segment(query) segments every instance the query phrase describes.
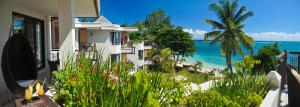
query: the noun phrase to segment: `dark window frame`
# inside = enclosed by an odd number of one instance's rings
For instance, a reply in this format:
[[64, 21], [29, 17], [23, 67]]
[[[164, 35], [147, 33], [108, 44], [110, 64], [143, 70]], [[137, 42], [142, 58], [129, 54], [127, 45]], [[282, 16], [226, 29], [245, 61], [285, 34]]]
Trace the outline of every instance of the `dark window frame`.
[[138, 58], [139, 60], [143, 60], [144, 50], [138, 50]]
[[[19, 17], [20, 17], [24, 18], [24, 22], [23, 26], [24, 28], [24, 32], [23, 32], [26, 37], [28, 36], [27, 33], [28, 33], [26, 29], [28, 29], [28, 21], [32, 21], [36, 23], [39, 22], [40, 22], [40, 33], [41, 51], [40, 55], [41, 53], [41, 62], [42, 62], [40, 67], [37, 66], [37, 70], [40, 71], [40, 70], [45, 68], [46, 66], [45, 67], [46, 62], [45, 49], [45, 25], [44, 27], [45, 23], [44, 20], [39, 19], [31, 16], [15, 12], [12, 12], [12, 21], [14, 25], [14, 16]], [[35, 58], [37, 58], [36, 51], [37, 51], [36, 47], [37, 49], [37, 45], [38, 43], [36, 41], [36, 37], [35, 37], [36, 35], [33, 36], [34, 42], [34, 47], [33, 47]], [[14, 33], [14, 29], [12, 29], [13, 31]], [[13, 24], [12, 26], [14, 26]], [[35, 28], [34, 30], [36, 30]], [[37, 64], [38, 66], [38, 63]]]
[[111, 54], [111, 63], [120, 63], [121, 62], [121, 58], [120, 60], [121, 57], [121, 54]]
[[[119, 32], [111, 32], [111, 38], [110, 36], [111, 40], [112, 45], [121, 45], [121, 33]], [[117, 34], [118, 34], [118, 35], [117, 36]]]

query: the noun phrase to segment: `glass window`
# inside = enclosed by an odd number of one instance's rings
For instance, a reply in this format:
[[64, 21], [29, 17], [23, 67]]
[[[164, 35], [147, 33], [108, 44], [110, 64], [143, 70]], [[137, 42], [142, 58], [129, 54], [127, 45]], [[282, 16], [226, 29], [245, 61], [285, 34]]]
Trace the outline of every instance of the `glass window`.
[[24, 15], [16, 13], [13, 13], [13, 33], [23, 33], [26, 37], [30, 44], [33, 50], [36, 60], [38, 70], [43, 68], [45, 67], [45, 63], [44, 46], [44, 22], [41, 20]]
[[24, 33], [24, 18], [22, 17], [17, 16], [13, 16], [13, 25], [14, 23], [13, 28], [13, 33]]
[[120, 54], [111, 54], [111, 59], [112, 63], [120, 63]]
[[111, 35], [111, 39], [112, 45], [120, 45], [121, 40], [120, 33], [121, 32], [112, 32]]
[[139, 60], [143, 60], [143, 50], [138, 50], [138, 58]]
[[59, 26], [58, 23], [59, 25], [58, 18], [56, 17], [52, 17], [51, 20], [51, 39], [52, 49], [59, 49]]

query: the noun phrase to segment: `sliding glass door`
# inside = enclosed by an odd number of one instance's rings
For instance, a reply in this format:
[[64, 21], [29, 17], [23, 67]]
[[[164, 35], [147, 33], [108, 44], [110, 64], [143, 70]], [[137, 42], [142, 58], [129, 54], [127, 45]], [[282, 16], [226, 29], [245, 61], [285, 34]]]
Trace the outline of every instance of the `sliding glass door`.
[[32, 50], [35, 56], [38, 70], [39, 69], [41, 69], [45, 67], [45, 62], [44, 43], [44, 22], [41, 20], [28, 16], [17, 13], [13, 13], [13, 33], [23, 33], [26, 37], [30, 44], [33, 50]]

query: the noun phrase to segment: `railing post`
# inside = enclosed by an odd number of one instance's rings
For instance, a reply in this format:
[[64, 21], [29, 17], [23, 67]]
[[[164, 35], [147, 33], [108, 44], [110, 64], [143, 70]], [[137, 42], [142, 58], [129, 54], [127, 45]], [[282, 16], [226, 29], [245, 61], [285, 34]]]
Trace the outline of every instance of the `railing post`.
[[298, 73], [300, 73], [300, 55], [298, 55], [298, 68], [297, 66], [298, 70], [297, 68]]
[[283, 88], [282, 86], [281, 89], [285, 88], [284, 87], [285, 84], [286, 86], [287, 82], [287, 76], [288, 68], [287, 70], [288, 67], [287, 56], [288, 58], [287, 54], [288, 54], [286, 50], [283, 52], [285, 52], [284, 57], [283, 66], [282, 70], [283, 68], [283, 79], [282, 77], [283, 81], [283, 85], [282, 83]]

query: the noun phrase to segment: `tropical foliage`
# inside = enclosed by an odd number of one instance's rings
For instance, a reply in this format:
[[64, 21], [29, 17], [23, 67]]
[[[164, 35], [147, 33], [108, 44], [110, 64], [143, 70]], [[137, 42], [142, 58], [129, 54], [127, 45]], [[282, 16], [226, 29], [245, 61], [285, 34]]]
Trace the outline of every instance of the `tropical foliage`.
[[156, 37], [157, 36], [156, 34], [161, 31], [165, 29], [169, 29], [173, 27], [172, 25], [171, 18], [170, 16], [166, 15], [166, 11], [162, 9], [158, 9], [158, 10], [152, 12], [148, 15], [146, 17], [144, 24], [145, 24], [145, 28], [147, 29], [148, 36], [152, 36]]
[[250, 75], [256, 75], [257, 72], [254, 72], [253, 69], [254, 67], [260, 64], [261, 64], [260, 60], [257, 60], [255, 59], [251, 56], [245, 56], [241, 62], [235, 62], [236, 68], [236, 73], [239, 75], [245, 76]]
[[54, 99], [61, 105], [69, 107], [70, 106], [86, 106], [90, 107], [94, 106], [99, 107], [124, 107], [151, 106], [158, 107], [156, 106], [178, 105], [185, 104], [185, 89], [182, 83], [171, 80], [164, 78], [159, 72], [155, 73], [149, 73], [142, 71], [138, 72], [133, 75], [128, 75], [126, 64], [114, 64], [110, 65], [109, 61], [103, 61], [99, 55], [92, 57], [98, 59], [95, 61], [91, 61], [89, 57], [88, 59], [85, 54], [81, 54], [79, 58], [74, 61], [73, 58], [69, 58], [70, 60], [66, 62], [63, 69], [55, 72], [54, 73], [57, 83], [53, 86], [55, 90], [55, 94]]
[[193, 40], [190, 34], [186, 32], [184, 32], [182, 27], [177, 27], [172, 25], [171, 18], [171, 17], [167, 15], [165, 10], [161, 9], [159, 9], [152, 12], [148, 15], [146, 17], [145, 21], [138, 21], [132, 26], [138, 27], [140, 32], [136, 32], [130, 33], [130, 36], [131, 42], [140, 42], [144, 40], [144, 41], [152, 44], [153, 48], [153, 52], [151, 52], [149, 56], [152, 58], [154, 63], [153, 68], [160, 68], [158, 66], [160, 62], [158, 58], [154, 56], [160, 56], [162, 50], [166, 48], [170, 48], [172, 52], [171, 53], [174, 61], [177, 63], [181, 56], [182, 57], [192, 56], [195, 51], [195, 45]]
[[165, 72], [169, 72], [173, 73], [174, 71], [174, 66], [173, 68], [174, 61], [175, 60], [171, 59], [171, 52], [170, 48], [167, 48], [163, 49], [160, 56], [160, 60], [162, 67]]
[[252, 107], [259, 106], [262, 101], [264, 97], [267, 93], [269, 89], [269, 85], [265, 76], [247, 77], [240, 76], [236, 75], [228, 75], [226, 78], [218, 81], [215, 81], [215, 84], [213, 88], [206, 91], [197, 91], [191, 94], [188, 98], [188, 102], [190, 106], [195, 107]]
[[252, 11], [247, 11], [245, 6], [241, 6], [240, 9], [238, 5], [238, 0], [220, 0], [219, 4], [215, 3], [213, 3], [209, 6], [211, 10], [212, 10], [216, 13], [218, 20], [218, 21], [210, 19], [205, 19], [205, 22], [211, 25], [212, 27], [212, 31], [205, 34], [204, 40], [211, 40], [209, 44], [214, 44], [219, 41], [221, 42], [221, 49], [222, 54], [225, 54], [227, 66], [230, 72], [232, 73], [232, 66], [231, 59], [232, 55], [234, 55], [239, 54], [243, 56], [242, 46], [246, 49], [251, 51], [252, 53], [253, 51], [251, 44], [254, 43], [253, 39], [250, 37], [242, 30], [244, 26], [243, 22], [248, 18], [254, 15]]
[[196, 72], [199, 70], [201, 70], [203, 67], [203, 65], [201, 61], [196, 61], [196, 62], [193, 67], [193, 71]]
[[277, 41], [276, 43], [269, 45], [264, 46], [258, 50], [258, 53], [253, 57], [256, 59], [264, 63], [261, 63], [259, 64], [254, 67], [253, 71], [257, 72], [255, 73], [265, 74], [269, 73], [271, 71], [277, 69], [275, 68], [277, 64], [275, 57], [276, 59], [276, 55], [279, 55], [281, 53], [280, 50], [279, 44]]
[[177, 63], [180, 57], [185, 57], [192, 56], [195, 51], [196, 50], [194, 41], [189, 33], [185, 32], [184, 32], [182, 27], [177, 27], [173, 29], [167, 29], [157, 34], [159, 35], [155, 38], [155, 44], [156, 44], [158, 49], [170, 48], [172, 52], [173, 57], [175, 61], [175, 63]]

